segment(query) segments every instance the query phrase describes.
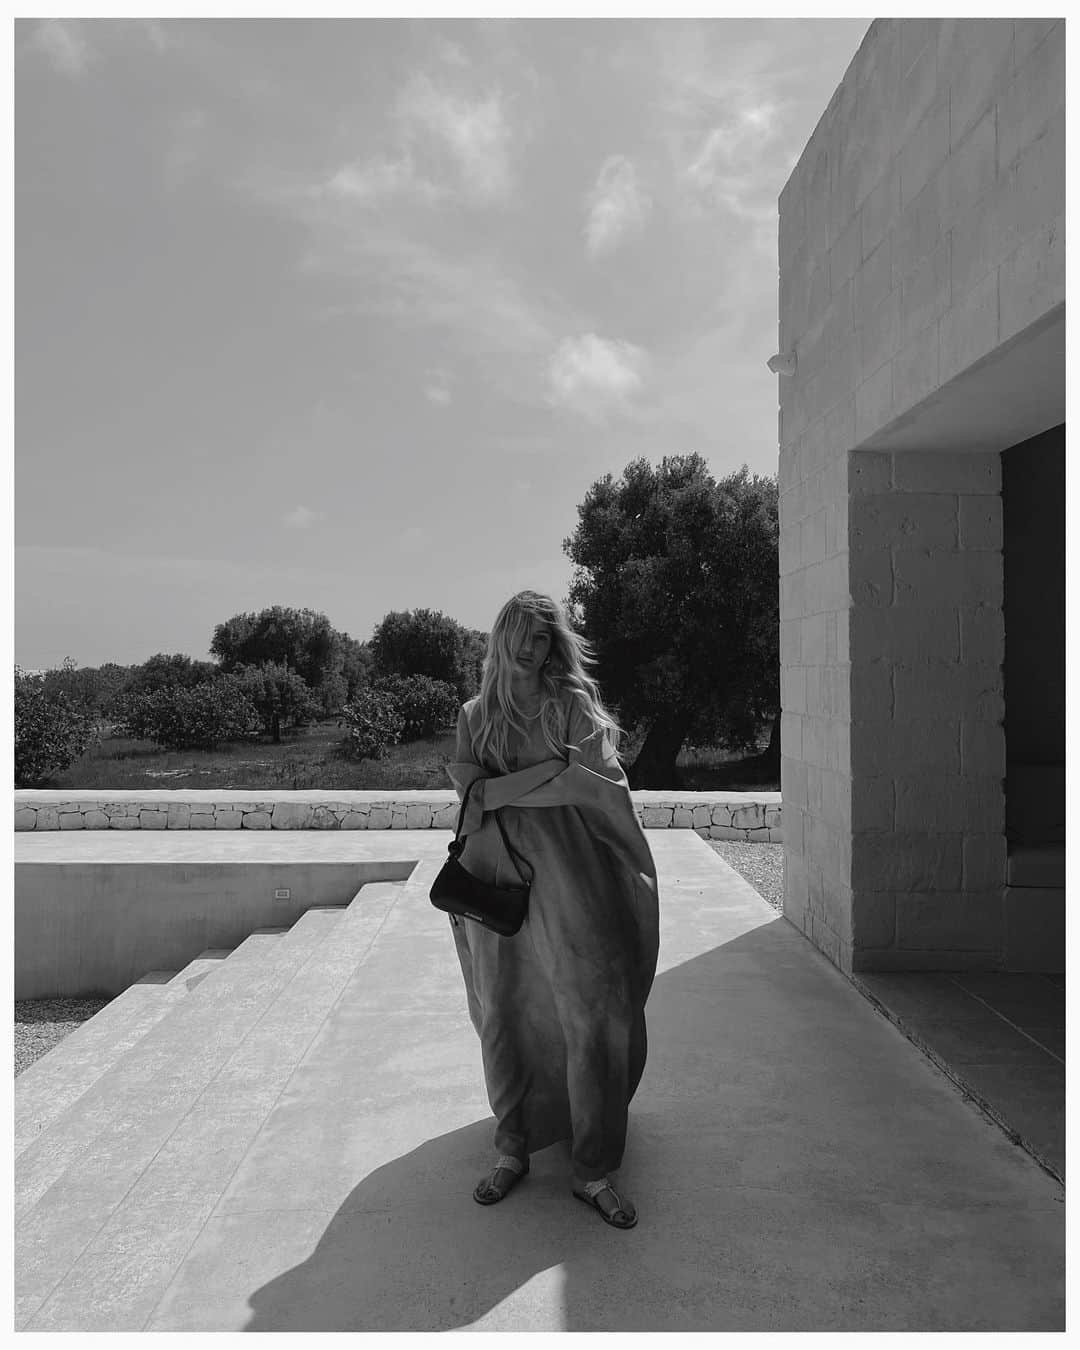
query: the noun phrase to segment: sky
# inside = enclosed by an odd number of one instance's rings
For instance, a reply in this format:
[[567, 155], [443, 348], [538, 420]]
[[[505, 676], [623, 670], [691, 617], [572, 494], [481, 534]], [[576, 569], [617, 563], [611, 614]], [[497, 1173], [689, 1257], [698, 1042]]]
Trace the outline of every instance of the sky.
[[145, 19], [22, 19], [15, 24], [15, 663], [26, 669], [140, 662], [160, 651], [206, 659], [215, 624], [275, 604], [314, 609], [360, 640], [391, 610], [432, 608], [486, 631], [506, 597], [527, 586], [564, 598], [573, 568], [562, 547], [591, 483], [639, 458], [700, 452], [714, 473], [777, 473], [777, 380], [764, 365], [777, 346], [777, 197], [870, 24], [868, 19], [671, 20]]

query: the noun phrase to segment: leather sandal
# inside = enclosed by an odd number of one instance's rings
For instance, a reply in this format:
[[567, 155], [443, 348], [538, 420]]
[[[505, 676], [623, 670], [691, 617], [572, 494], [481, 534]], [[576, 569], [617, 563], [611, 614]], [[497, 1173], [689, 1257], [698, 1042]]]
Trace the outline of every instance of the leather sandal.
[[[572, 1192], [575, 1197], [597, 1210], [604, 1222], [613, 1227], [621, 1229], [629, 1229], [636, 1225], [638, 1217], [633, 1205], [622, 1201], [610, 1181], [606, 1177], [585, 1183], [582, 1189], [573, 1188]], [[609, 1211], [600, 1204], [598, 1196], [606, 1191], [615, 1199], [615, 1208]]]
[[479, 1182], [473, 1192], [473, 1197], [476, 1202], [483, 1205], [491, 1205], [503, 1200], [516, 1185], [529, 1173], [529, 1163], [508, 1155], [502, 1155], [498, 1159], [492, 1172]]

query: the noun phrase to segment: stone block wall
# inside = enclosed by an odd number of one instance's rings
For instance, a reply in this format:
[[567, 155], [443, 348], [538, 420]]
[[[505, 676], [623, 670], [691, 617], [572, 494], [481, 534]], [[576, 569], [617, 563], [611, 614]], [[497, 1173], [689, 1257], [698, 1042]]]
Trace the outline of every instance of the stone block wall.
[[[1004, 351], [1013, 362], [1011, 389], [1027, 387], [1015, 356], [1064, 304], [1064, 25], [1062, 19], [875, 19], [779, 196], [779, 350], [796, 356], [795, 376], [780, 379], [780, 628], [786, 914], [841, 968], [992, 965], [1001, 955], [1004, 746], [1001, 722], [1002, 603], [1000, 445], [966, 430], [964, 382]], [[1033, 406], [1012, 419], [1033, 434], [1055, 423]], [[919, 431], [947, 426], [950, 440]]]
[[785, 876], [785, 914], [837, 962], [845, 944], [850, 945], [850, 841], [852, 804], [850, 770], [850, 694], [848, 674], [847, 458], [830, 450], [823, 422], [803, 444], [801, 453], [781, 453], [780, 468], [781, 795], [784, 804]]
[[858, 445], [1064, 301], [1064, 192], [1065, 76], [1063, 19], [876, 19], [779, 198], [780, 350], [797, 352], [797, 376], [782, 382], [781, 445], [801, 457], [820, 457], [820, 439], [835, 451]]
[[850, 685], [853, 719], [865, 731], [852, 737], [852, 892], [853, 968], [913, 968], [948, 953], [964, 968], [993, 963], [1003, 944], [1003, 889], [1005, 878], [1003, 553], [999, 453], [855, 452], [849, 523], [849, 557], [853, 604], [850, 617]]

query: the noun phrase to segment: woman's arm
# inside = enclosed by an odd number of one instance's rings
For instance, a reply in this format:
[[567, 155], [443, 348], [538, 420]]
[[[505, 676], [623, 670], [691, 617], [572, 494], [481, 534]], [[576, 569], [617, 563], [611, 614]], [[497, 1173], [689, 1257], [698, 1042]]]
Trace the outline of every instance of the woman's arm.
[[482, 788], [483, 809], [487, 811], [496, 810], [506, 806], [519, 804], [522, 799], [543, 784], [563, 773], [568, 766], [565, 760], [553, 758], [525, 769], [485, 779]]
[[448, 773], [461, 800], [468, 786], [473, 783], [461, 831], [468, 835], [480, 826], [484, 812], [496, 810], [511, 804], [565, 770], [567, 765], [565, 760], [553, 758], [525, 769], [502, 775], [489, 776], [474, 757], [467, 716], [463, 707], [458, 716], [455, 761], [447, 766]]
[[604, 799], [609, 795], [604, 791], [612, 786], [624, 789], [628, 788], [626, 777], [610, 742], [602, 731], [598, 730], [579, 744], [571, 746], [569, 764], [563, 766], [561, 772], [516, 798], [514, 804], [519, 806], [536, 807], [591, 803]]
[[570, 747], [570, 763], [560, 774], [517, 800], [516, 805], [524, 807], [573, 806], [589, 810], [591, 825], [598, 840], [613, 848], [654, 891], [656, 886], [655, 863], [636, 813], [626, 776], [608, 736], [597, 728]]
[[598, 799], [610, 798], [610, 785], [628, 789], [628, 782], [607, 732], [593, 724], [576, 698], [571, 710], [567, 734], [569, 749], [568, 761], [556, 775], [547, 776], [542, 785], [528, 785], [529, 790], [515, 795], [513, 805], [538, 807], [593, 803]]

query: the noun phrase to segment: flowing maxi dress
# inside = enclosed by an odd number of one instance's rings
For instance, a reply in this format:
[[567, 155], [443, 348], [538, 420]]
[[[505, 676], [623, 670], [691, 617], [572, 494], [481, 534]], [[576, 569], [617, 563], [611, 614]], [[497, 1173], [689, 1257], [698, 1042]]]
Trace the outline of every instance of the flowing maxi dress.
[[628, 1105], [641, 1079], [646, 1059], [645, 1003], [655, 974], [658, 952], [658, 896], [655, 864], [631, 800], [627, 781], [608, 739], [596, 729], [575, 696], [564, 697], [569, 758], [553, 758], [536, 718], [518, 746], [514, 771], [506, 774], [476, 761], [471, 746], [479, 718], [479, 700], [466, 702], [458, 717], [456, 760], [447, 767], [460, 799], [469, 783], [480, 777], [470, 796], [462, 831], [469, 837], [460, 861], [474, 876], [512, 886], [520, 880], [491, 814], [496, 808], [511, 843], [533, 870], [528, 916], [519, 934], [507, 939], [468, 919], [454, 919], [452, 929], [465, 982], [470, 1017], [480, 1037], [487, 1093], [496, 1120], [495, 1149], [522, 1159], [560, 1139], [570, 1140], [573, 1175], [585, 1182], [617, 1171], [626, 1143]]

